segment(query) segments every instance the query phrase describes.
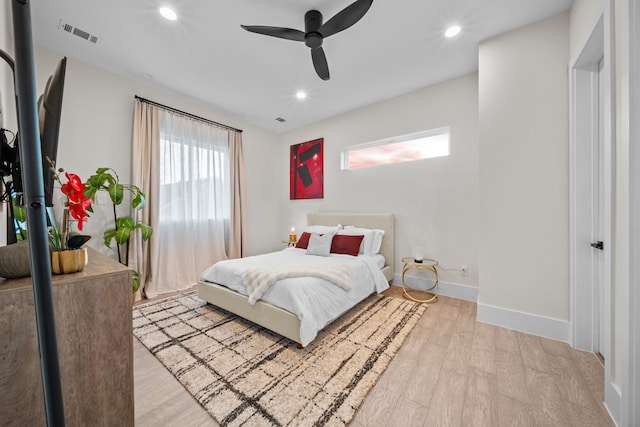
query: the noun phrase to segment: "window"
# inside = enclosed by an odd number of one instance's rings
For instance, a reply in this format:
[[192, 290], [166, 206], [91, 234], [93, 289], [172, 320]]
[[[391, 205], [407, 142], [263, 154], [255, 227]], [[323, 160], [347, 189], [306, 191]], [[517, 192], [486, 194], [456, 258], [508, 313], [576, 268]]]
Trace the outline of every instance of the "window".
[[342, 154], [342, 169], [355, 169], [393, 163], [397, 163], [430, 158], [446, 156], [450, 155], [449, 148], [449, 141], [450, 129], [447, 127], [406, 135], [389, 138], [373, 142], [352, 146], [345, 148]]
[[231, 199], [230, 158], [230, 140], [229, 131], [161, 108], [158, 112], [159, 130], [159, 145], [157, 149], [158, 197], [149, 201], [157, 203], [157, 220], [154, 229], [157, 247], [153, 260], [155, 272], [152, 279], [156, 289], [180, 289], [187, 284], [197, 280], [199, 274], [214, 260], [226, 259], [229, 247]]
[[230, 187], [229, 164], [229, 150], [225, 140], [221, 143], [215, 143], [208, 139], [201, 141], [179, 138], [166, 134], [161, 134], [160, 143], [160, 220], [173, 220], [177, 218], [187, 219], [192, 218], [223, 219], [228, 220], [230, 216]]
[[159, 175], [160, 179], [159, 210], [159, 221], [164, 222], [178, 222], [215, 220], [228, 222], [230, 215], [230, 190], [229, 139], [226, 131], [191, 120], [169, 114], [163, 114], [164, 121], [160, 125]]

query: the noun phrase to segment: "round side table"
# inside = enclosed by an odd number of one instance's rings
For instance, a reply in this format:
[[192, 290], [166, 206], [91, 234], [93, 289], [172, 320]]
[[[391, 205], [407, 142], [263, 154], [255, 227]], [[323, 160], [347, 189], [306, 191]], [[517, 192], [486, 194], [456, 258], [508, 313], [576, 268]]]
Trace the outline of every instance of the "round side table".
[[[403, 266], [401, 280], [403, 292], [405, 298], [418, 303], [434, 303], [438, 301], [438, 293], [439, 275], [437, 269], [438, 261], [431, 259], [416, 260], [412, 257], [404, 257], [402, 260]], [[435, 277], [435, 282], [433, 286], [425, 291], [432, 294], [432, 297], [424, 300], [416, 298], [409, 294], [409, 289], [414, 289], [407, 286], [405, 282], [405, 275], [407, 271], [412, 269], [424, 269], [433, 273]]]

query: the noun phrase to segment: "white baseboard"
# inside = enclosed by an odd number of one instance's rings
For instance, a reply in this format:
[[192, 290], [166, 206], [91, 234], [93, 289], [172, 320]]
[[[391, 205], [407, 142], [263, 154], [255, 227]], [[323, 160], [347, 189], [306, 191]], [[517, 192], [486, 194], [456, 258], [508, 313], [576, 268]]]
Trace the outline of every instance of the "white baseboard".
[[[439, 283], [439, 294], [445, 296], [468, 301], [476, 302], [478, 298], [478, 287], [473, 286], [441, 281]], [[431, 280], [418, 277], [413, 277], [406, 276], [405, 278], [407, 286], [420, 290], [425, 290], [433, 286], [434, 280]], [[401, 286], [401, 274], [394, 274], [394, 279], [391, 283], [397, 286]]]
[[614, 383], [605, 381], [605, 400], [604, 405], [613, 421], [617, 426], [621, 426], [621, 414], [622, 400], [621, 391]]
[[563, 341], [568, 343], [570, 336], [570, 329], [568, 320], [561, 320], [508, 309], [484, 304], [478, 301], [477, 308], [477, 320], [498, 326], [552, 339]]
[[[439, 295], [470, 301], [477, 302], [477, 320], [498, 326], [566, 342], [570, 341], [570, 327], [568, 321], [556, 319], [484, 304], [478, 301], [478, 287], [454, 283], [439, 281]], [[413, 276], [405, 278], [407, 286], [416, 289], [425, 290], [433, 286], [434, 280]], [[394, 274], [393, 285], [401, 286], [401, 274]]]

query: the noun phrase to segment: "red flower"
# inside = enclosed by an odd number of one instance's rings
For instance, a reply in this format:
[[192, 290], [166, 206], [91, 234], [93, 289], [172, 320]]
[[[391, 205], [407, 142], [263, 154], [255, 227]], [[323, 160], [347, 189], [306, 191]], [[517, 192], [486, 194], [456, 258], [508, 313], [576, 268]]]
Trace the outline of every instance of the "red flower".
[[70, 200], [69, 205], [69, 212], [73, 218], [78, 221], [77, 227], [81, 232], [83, 229], [83, 223], [87, 221], [89, 217], [88, 216], [87, 211], [91, 206], [92, 202], [91, 199], [87, 198], [83, 195], [78, 197], [78, 201]]
[[[56, 227], [52, 225], [52, 229], [56, 231], [50, 234], [50, 243], [56, 251], [68, 250], [70, 231], [72, 221], [69, 220], [69, 215], [76, 221], [78, 230], [82, 231], [84, 227], [84, 223], [88, 221], [92, 200], [86, 197], [83, 192], [87, 188], [78, 175], [66, 172], [62, 168], [56, 169], [54, 161], [47, 157], [54, 180], [60, 184], [62, 193], [66, 196], [65, 209], [63, 212], [63, 225], [66, 230], [58, 231]], [[66, 182], [62, 183], [62, 172], [65, 172]], [[66, 236], [64, 242], [60, 237]]]
[[75, 218], [78, 222], [78, 230], [82, 231], [83, 224], [90, 218], [87, 215], [87, 211], [83, 209], [81, 204], [75, 203], [71, 204], [70, 202], [69, 207], [69, 212], [73, 218]]
[[61, 191], [73, 202], [81, 202], [86, 199], [82, 191], [87, 187], [82, 182], [78, 175], [65, 172], [65, 175], [68, 181], [61, 186]]
[[72, 217], [78, 221], [77, 227], [81, 232], [83, 229], [83, 225], [88, 219], [87, 211], [91, 206], [92, 201], [84, 195], [83, 191], [86, 187], [78, 175], [66, 172], [64, 173], [68, 181], [61, 185], [61, 191], [68, 197], [69, 203], [69, 212]]

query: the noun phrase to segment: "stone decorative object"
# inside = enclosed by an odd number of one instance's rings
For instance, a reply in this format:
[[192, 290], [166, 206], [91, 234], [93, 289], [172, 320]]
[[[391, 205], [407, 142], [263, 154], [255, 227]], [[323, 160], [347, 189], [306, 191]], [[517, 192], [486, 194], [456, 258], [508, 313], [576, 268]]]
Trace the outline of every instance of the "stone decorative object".
[[30, 265], [30, 258], [29, 254], [28, 241], [23, 241], [21, 242], [1, 247], [0, 248], [0, 277], [10, 279], [31, 276]]

